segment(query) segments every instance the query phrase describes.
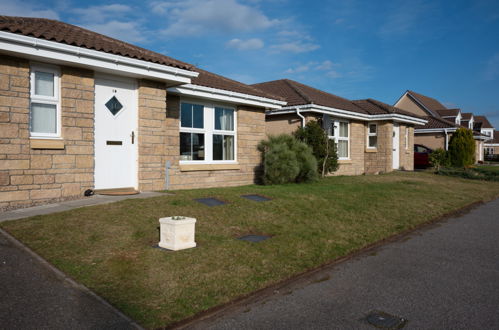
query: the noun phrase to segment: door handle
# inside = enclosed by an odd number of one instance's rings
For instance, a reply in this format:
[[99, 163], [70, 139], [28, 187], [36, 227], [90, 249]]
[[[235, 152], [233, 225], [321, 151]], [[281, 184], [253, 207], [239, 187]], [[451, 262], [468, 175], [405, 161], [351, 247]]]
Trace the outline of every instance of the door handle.
[[131, 137], [131, 143], [134, 144], [135, 136], [134, 130], [133, 132], [132, 130]]

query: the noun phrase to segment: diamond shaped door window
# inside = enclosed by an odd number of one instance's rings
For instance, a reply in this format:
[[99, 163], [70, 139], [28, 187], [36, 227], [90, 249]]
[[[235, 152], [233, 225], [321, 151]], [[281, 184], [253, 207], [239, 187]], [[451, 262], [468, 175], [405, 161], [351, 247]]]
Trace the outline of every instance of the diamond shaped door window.
[[117, 96], [113, 96], [105, 105], [113, 115], [116, 115], [123, 107], [123, 106], [116, 97]]

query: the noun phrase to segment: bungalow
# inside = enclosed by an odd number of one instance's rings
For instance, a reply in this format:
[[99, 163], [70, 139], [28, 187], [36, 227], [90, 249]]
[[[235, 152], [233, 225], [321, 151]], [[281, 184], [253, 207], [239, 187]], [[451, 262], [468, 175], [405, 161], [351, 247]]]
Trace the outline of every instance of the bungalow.
[[266, 136], [265, 110], [281, 108], [287, 103], [280, 98], [252, 87], [200, 69], [172, 58], [72, 25], [48, 19], [0, 16], [0, 210], [78, 198], [88, 189], [123, 189], [140, 191], [253, 184], [260, 159], [256, 146]]
[[267, 134], [291, 133], [311, 120], [316, 120], [320, 122], [328, 133], [329, 138], [336, 141], [340, 167], [336, 174], [357, 175], [367, 173], [389, 172], [395, 169], [413, 170], [413, 141], [415, 125], [422, 125], [426, 123], [424, 119], [411, 113], [378, 101], [371, 99], [352, 101], [311, 87], [291, 80], [284, 79], [252, 85], [257, 88], [271, 94], [280, 96], [287, 101], [287, 105], [280, 108], [269, 109], [266, 113], [266, 130]]
[[449, 141], [451, 136], [458, 128], [463, 127], [473, 130], [476, 147], [476, 151], [475, 158], [477, 162], [484, 160], [484, 142], [488, 137], [479, 130], [475, 131], [475, 120], [472, 113], [462, 113], [460, 109], [448, 109], [436, 99], [408, 90], [399, 99], [394, 106], [423, 117], [428, 121], [424, 126], [415, 129], [415, 143], [424, 145], [433, 149], [441, 148], [447, 150]]

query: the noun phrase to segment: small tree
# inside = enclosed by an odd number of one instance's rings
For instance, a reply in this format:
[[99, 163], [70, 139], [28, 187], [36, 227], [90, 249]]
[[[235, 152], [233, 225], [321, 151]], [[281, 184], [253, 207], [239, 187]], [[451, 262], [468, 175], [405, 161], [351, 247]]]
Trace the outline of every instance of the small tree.
[[449, 154], [451, 165], [455, 167], [466, 167], [475, 164], [475, 142], [473, 138], [473, 134], [471, 130], [464, 128], [458, 128], [451, 138], [449, 142]]
[[269, 136], [268, 140], [261, 141], [258, 146], [259, 151], [262, 152], [263, 174], [263, 184], [280, 184], [294, 182], [309, 182], [317, 179], [317, 162], [312, 153], [312, 149], [304, 143], [296, 139], [290, 135], [283, 134], [276, 136]]
[[434, 167], [437, 172], [439, 171], [441, 167], [449, 167], [450, 165], [449, 153], [443, 149], [439, 148], [435, 150], [429, 155], [429, 160], [430, 164]]
[[294, 136], [299, 140], [304, 142], [312, 148], [314, 156], [317, 160], [317, 170], [323, 178], [328, 173], [335, 172], [338, 168], [338, 160], [335, 141], [329, 139], [325, 131], [317, 121], [310, 121], [302, 128], [298, 128], [298, 130], [294, 132]]

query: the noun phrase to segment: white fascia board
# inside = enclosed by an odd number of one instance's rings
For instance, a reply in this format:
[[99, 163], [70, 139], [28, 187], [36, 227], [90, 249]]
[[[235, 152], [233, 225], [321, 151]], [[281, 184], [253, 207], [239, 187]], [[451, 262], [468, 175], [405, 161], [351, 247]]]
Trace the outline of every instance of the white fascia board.
[[0, 51], [16, 54], [22, 54], [27, 58], [34, 60], [58, 64], [65, 64], [74, 66], [91, 68], [96, 71], [100, 71], [119, 74], [134, 77], [140, 77], [157, 79], [177, 83], [190, 83], [192, 78], [197, 77], [199, 73], [174, 67], [130, 58], [75, 46], [68, 45], [56, 42], [4, 32], [0, 31]]
[[276, 111], [269, 111], [265, 114], [269, 115], [273, 115], [295, 113], [297, 108], [301, 111], [305, 111], [326, 114], [341, 118], [356, 119], [366, 121], [376, 121], [391, 120], [399, 122], [409, 123], [419, 125], [423, 125], [427, 123], [426, 120], [403, 115], [399, 114], [391, 114], [371, 115], [356, 113], [350, 111], [339, 109], [312, 104], [304, 105], [283, 108]]
[[273, 99], [235, 92], [192, 84], [187, 84], [185, 85], [168, 88], [169, 93], [213, 100], [237, 104], [241, 104], [262, 107], [270, 109], [280, 109], [286, 102]]
[[484, 143], [484, 146], [489, 147], [499, 147], [499, 143]]
[[415, 129], [415, 133], [445, 133], [446, 131], [449, 132], [455, 132], [456, 130], [456, 128], [436, 128], [434, 129]]

